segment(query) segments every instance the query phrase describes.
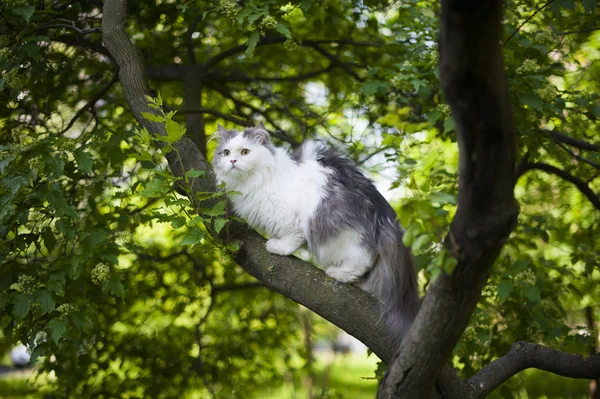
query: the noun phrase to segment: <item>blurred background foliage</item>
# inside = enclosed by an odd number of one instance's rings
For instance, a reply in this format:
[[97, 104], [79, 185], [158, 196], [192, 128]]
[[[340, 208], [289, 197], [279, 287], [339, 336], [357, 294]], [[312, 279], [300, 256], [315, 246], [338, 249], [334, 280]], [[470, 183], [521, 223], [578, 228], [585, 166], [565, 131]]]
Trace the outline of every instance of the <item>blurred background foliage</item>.
[[[261, 285], [228, 260], [227, 255], [190, 224], [179, 197], [169, 185], [160, 151], [144, 156], [112, 62], [101, 41], [102, 1], [8, 0], [0, 4], [0, 347], [3, 354], [20, 341], [28, 346], [40, 375], [27, 373], [0, 380], [2, 397], [190, 398], [205, 397], [234, 398], [365, 398], [374, 396], [377, 359], [363, 352], [341, 355], [337, 328]], [[359, 1], [326, 0], [170, 1], [129, 1], [127, 31], [144, 56], [151, 87], [161, 94], [165, 111], [177, 111], [174, 117], [209, 158], [216, 143], [209, 140], [218, 123], [237, 130], [263, 120], [277, 143], [292, 146], [309, 137], [322, 137], [354, 158], [370, 174], [392, 202], [406, 231], [405, 240], [416, 256], [423, 293], [434, 276], [454, 265], [439, 244], [455, 211], [458, 158], [452, 115], [441, 94], [437, 64], [437, 0]], [[515, 114], [522, 173], [515, 191], [522, 207], [518, 225], [495, 268], [475, 314], [454, 353], [453, 364], [465, 378], [508, 350], [514, 341], [525, 340], [584, 354], [597, 350], [600, 312], [600, 257], [599, 210], [565, 178], [523, 166], [541, 162], [563, 170], [599, 194], [600, 146], [600, 7], [595, 0], [513, 0], [505, 3], [504, 36], [505, 63]], [[493, 396], [500, 398], [588, 398], [589, 382], [564, 379], [537, 371], [527, 371], [505, 383]], [[552, 130], [592, 143], [588, 151], [561, 142]]]

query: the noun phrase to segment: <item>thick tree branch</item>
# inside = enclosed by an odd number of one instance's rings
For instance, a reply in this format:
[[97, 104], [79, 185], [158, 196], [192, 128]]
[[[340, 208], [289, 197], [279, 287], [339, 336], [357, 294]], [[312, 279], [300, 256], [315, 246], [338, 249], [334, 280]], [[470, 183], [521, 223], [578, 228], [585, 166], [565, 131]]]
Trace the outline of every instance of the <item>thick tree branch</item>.
[[575, 185], [579, 191], [587, 197], [596, 209], [600, 210], [600, 197], [594, 193], [587, 183], [577, 177], [572, 175], [564, 170], [548, 164], [540, 162], [535, 162], [531, 163], [525, 163], [520, 167], [519, 176], [523, 175], [526, 171], [535, 169], [544, 171], [555, 175]]
[[508, 236], [516, 224], [518, 209], [514, 196], [515, 130], [504, 71], [501, 47], [501, 1], [467, 2], [456, 0], [442, 0], [440, 39], [440, 69], [443, 88], [456, 120], [460, 159], [459, 164], [459, 188], [457, 212], [444, 243], [458, 263], [451, 275], [443, 272], [431, 286], [422, 304], [420, 312], [391, 364], [379, 394], [380, 398], [400, 397], [414, 399], [429, 397], [433, 383], [449, 359], [455, 345], [466, 327], [488, 277], [492, 266]]
[[553, 373], [561, 376], [573, 378], [588, 379], [600, 378], [600, 353], [587, 357], [566, 353], [533, 343], [517, 342], [506, 355], [493, 361], [472, 377], [467, 382], [475, 394], [477, 398], [484, 398], [504, 382], [517, 373], [528, 368], [535, 368]]

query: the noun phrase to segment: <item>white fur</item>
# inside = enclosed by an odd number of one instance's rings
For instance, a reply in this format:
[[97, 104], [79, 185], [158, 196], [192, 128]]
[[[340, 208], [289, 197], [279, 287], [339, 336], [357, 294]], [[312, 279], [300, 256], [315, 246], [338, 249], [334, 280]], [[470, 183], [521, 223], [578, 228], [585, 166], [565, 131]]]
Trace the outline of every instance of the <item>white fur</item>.
[[361, 232], [354, 230], [343, 230], [338, 235], [331, 238], [323, 245], [316, 249], [318, 261], [326, 267], [326, 273], [331, 277], [339, 281], [346, 282], [355, 282], [367, 272], [371, 266], [373, 255], [362, 243]]
[[[228, 190], [238, 191], [242, 195], [232, 195], [231, 199], [235, 210], [238, 215], [247, 220], [250, 225], [263, 230], [272, 238], [267, 245], [268, 251], [282, 255], [290, 255], [304, 243], [309, 221], [324, 194], [323, 186], [326, 182], [329, 171], [313, 160], [306, 161], [299, 164], [295, 163], [284, 149], [275, 148], [273, 153], [266, 148], [239, 135], [229, 141], [225, 147], [230, 152], [229, 156], [223, 156], [215, 168], [218, 179], [224, 182]], [[240, 155], [243, 149], [251, 150], [247, 155]], [[236, 160], [235, 166], [231, 166], [231, 160]]]
[[[262, 230], [272, 238], [267, 241], [266, 248], [269, 252], [280, 255], [291, 255], [305, 243], [309, 232], [309, 223], [325, 193], [324, 188], [331, 170], [322, 166], [316, 160], [318, 144], [310, 141], [304, 143], [302, 159], [298, 164], [292, 160], [286, 150], [273, 147], [272, 152], [268, 148], [238, 134], [222, 147], [230, 152], [230, 155], [222, 155], [215, 166], [217, 178], [225, 183], [227, 189], [242, 194], [230, 196], [236, 213], [254, 227]], [[327, 274], [338, 281], [347, 282], [354, 282], [370, 268], [373, 257], [361, 243], [361, 233], [353, 230], [345, 230], [318, 248], [312, 248], [319, 262], [326, 267]], [[247, 155], [242, 155], [242, 150], [251, 150]], [[234, 165], [230, 164], [232, 160], [236, 161]]]

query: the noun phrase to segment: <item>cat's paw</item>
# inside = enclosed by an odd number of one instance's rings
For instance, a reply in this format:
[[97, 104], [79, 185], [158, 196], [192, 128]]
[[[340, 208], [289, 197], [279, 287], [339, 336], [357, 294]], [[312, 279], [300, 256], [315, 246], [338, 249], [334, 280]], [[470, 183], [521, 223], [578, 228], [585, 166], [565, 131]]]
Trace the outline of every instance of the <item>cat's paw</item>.
[[279, 255], [285, 256], [292, 255], [299, 247], [298, 243], [294, 241], [283, 239], [272, 238], [267, 241], [266, 246], [267, 251], [274, 254]]
[[356, 282], [360, 279], [360, 275], [357, 275], [356, 271], [354, 271], [339, 267], [328, 267], [325, 272], [328, 276], [338, 281], [345, 283], [352, 283]]

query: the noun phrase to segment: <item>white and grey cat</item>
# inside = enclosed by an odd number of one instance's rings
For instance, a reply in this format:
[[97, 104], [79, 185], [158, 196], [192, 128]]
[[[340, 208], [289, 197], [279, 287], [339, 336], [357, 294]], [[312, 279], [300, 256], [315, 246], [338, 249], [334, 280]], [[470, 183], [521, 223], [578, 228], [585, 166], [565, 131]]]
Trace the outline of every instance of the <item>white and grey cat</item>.
[[361, 288], [379, 298], [384, 303], [382, 316], [394, 341], [394, 345], [398, 345], [414, 318], [419, 308], [418, 290], [412, 256], [402, 242], [403, 232], [396, 220], [395, 212], [374, 186], [350, 160], [324, 145], [314, 141], [307, 141], [290, 154], [287, 150], [273, 145], [263, 123], [242, 132], [226, 129], [219, 125], [218, 132], [219, 144], [212, 161], [217, 179], [225, 183], [226, 188], [241, 193], [230, 197], [235, 213], [253, 226], [271, 237], [265, 245], [269, 252], [280, 255], [290, 255], [305, 244], [330, 277], [345, 283], [358, 283]]

